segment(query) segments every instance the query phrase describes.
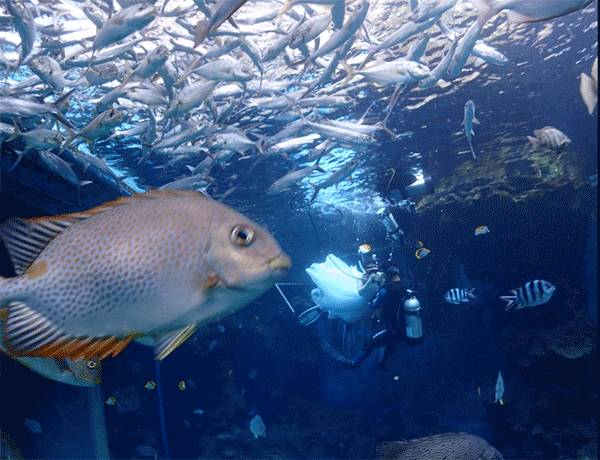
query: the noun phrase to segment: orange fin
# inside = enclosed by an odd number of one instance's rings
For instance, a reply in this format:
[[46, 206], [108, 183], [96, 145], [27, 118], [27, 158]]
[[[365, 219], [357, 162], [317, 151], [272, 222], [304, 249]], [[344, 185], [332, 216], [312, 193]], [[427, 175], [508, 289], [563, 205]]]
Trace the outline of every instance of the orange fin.
[[86, 359], [103, 359], [109, 355], [115, 356], [123, 350], [133, 339], [141, 334], [131, 333], [124, 337], [107, 336], [103, 337], [71, 336], [62, 331], [44, 316], [34, 311], [26, 304], [19, 302], [12, 302], [8, 308], [8, 316], [3, 325], [3, 343], [9, 353], [19, 357], [70, 358], [74, 360], [81, 358]]

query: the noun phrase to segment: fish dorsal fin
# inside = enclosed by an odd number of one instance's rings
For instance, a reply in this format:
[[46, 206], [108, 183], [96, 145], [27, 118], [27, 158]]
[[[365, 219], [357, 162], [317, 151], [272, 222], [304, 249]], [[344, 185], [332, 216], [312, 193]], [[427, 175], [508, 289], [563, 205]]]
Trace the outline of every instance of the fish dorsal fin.
[[6, 247], [17, 275], [22, 275], [49, 243], [55, 237], [73, 224], [110, 209], [144, 199], [150, 200], [168, 196], [175, 197], [185, 197], [206, 198], [205, 196], [194, 192], [173, 190], [157, 190], [144, 193], [139, 193], [129, 197], [121, 197], [111, 201], [82, 212], [55, 216], [29, 219], [15, 218], [8, 219], [0, 229], [0, 236]]
[[197, 325], [194, 323], [173, 331], [161, 334], [154, 337], [155, 356], [155, 360], [162, 360], [190, 337], [195, 332]]
[[115, 356], [123, 350], [138, 334], [132, 333], [123, 337], [117, 337], [112, 335], [100, 337], [76, 336], [69, 335], [45, 316], [31, 309], [27, 304], [20, 302], [11, 302], [8, 307], [8, 317], [4, 323], [2, 333], [5, 348], [9, 354], [20, 357], [71, 358], [72, 360], [97, 358], [101, 360], [110, 355]]
[[69, 218], [67, 215], [62, 217], [34, 219], [29, 220], [18, 218], [9, 219], [0, 229], [0, 235], [5, 245], [11, 259], [15, 271], [17, 275], [23, 274], [26, 270], [44, 249], [52, 239], [81, 218]]

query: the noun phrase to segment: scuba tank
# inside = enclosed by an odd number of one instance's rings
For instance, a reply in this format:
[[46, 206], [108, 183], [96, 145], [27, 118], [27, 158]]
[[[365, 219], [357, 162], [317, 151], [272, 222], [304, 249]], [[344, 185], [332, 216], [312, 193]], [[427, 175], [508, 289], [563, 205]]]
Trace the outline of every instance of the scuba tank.
[[381, 220], [388, 234], [392, 236], [393, 239], [397, 241], [400, 240], [400, 235], [403, 234], [396, 220], [393, 215], [388, 208], [382, 207], [375, 213]]
[[411, 296], [404, 302], [404, 306], [406, 330], [406, 336], [410, 339], [419, 339], [423, 337], [422, 322], [420, 315], [421, 306], [419, 300], [415, 296]]

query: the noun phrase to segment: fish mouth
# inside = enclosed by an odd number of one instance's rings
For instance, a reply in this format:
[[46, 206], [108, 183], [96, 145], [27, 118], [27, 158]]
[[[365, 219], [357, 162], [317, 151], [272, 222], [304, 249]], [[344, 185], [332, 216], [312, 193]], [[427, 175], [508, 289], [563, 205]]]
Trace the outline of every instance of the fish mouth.
[[285, 253], [281, 253], [276, 257], [269, 261], [269, 269], [271, 273], [271, 277], [276, 278], [283, 278], [288, 272], [291, 266], [291, 260], [289, 256]]

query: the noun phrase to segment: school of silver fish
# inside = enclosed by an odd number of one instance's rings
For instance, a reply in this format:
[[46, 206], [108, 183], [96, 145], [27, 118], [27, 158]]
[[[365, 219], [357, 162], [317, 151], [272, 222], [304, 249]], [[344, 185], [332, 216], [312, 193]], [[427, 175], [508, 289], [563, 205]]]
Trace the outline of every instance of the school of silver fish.
[[[400, 94], [409, 91], [428, 103], [450, 82], [459, 85], [478, 75], [467, 68], [474, 62], [505, 66], [510, 60], [479, 37], [487, 26], [492, 34], [498, 23], [489, 20], [504, 12], [512, 23], [540, 22], [585, 8], [593, 0], [410, 0], [389, 4], [375, 0], [299, 0], [260, 2], [251, 0], [135, 1], [91, 0], [6, 0], [6, 11], [0, 15], [0, 74], [3, 78], [3, 92], [0, 96], [0, 140], [17, 142], [15, 164], [37, 151], [46, 168], [76, 187], [86, 186], [70, 167], [76, 162], [119, 184], [119, 179], [104, 162], [97, 141], [124, 136], [137, 144], [139, 163], [151, 162], [164, 170], [184, 163], [190, 173], [162, 186], [180, 189], [210, 191], [212, 167], [250, 158], [266, 161], [274, 155], [292, 159], [294, 168], [269, 188], [269, 193], [283, 193], [302, 180], [313, 182], [315, 194], [346, 179], [352, 171], [369, 161], [368, 150], [377, 144], [379, 136], [396, 136], [386, 124]], [[349, 115], [348, 109], [357, 104], [365, 87], [375, 88], [388, 107], [371, 109], [370, 118]], [[317, 161], [324, 155], [335, 155], [337, 146], [354, 151], [354, 155], [326, 167]], [[471, 145], [473, 110], [472, 102], [464, 128]], [[289, 123], [285, 129], [273, 134], [273, 127], [283, 119]], [[298, 158], [298, 151], [312, 148], [315, 152]], [[70, 150], [69, 161], [62, 161], [65, 150]], [[319, 181], [309, 179], [318, 172]]]

